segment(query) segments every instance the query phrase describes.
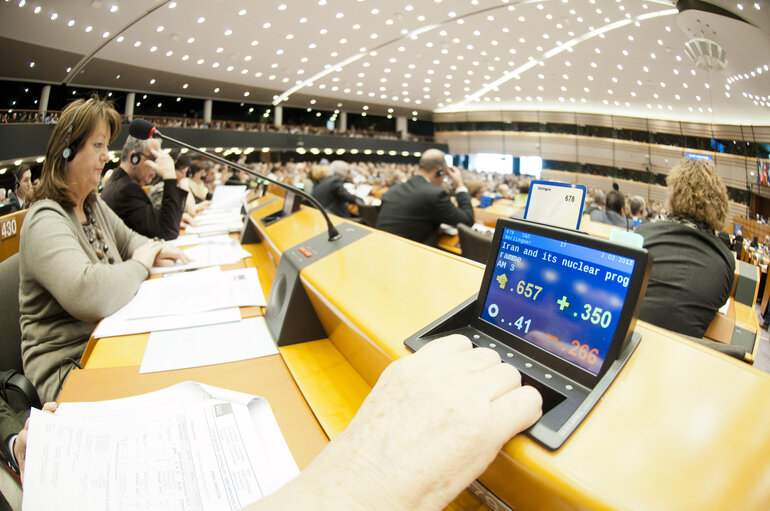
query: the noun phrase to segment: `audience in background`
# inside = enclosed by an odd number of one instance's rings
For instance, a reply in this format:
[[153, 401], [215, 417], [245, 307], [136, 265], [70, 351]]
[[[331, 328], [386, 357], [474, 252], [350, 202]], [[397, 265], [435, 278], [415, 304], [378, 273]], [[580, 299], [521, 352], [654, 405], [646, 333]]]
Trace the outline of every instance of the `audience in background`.
[[708, 161], [685, 159], [675, 166], [668, 177], [670, 192], [668, 201], [670, 213], [668, 219], [643, 224], [635, 230], [644, 238], [644, 246], [651, 254], [654, 262], [640, 315], [641, 319], [676, 332], [696, 337], [702, 337], [717, 310], [725, 303], [731, 292], [734, 280], [735, 262], [733, 255], [714, 233], [725, 228], [728, 211], [727, 190]]

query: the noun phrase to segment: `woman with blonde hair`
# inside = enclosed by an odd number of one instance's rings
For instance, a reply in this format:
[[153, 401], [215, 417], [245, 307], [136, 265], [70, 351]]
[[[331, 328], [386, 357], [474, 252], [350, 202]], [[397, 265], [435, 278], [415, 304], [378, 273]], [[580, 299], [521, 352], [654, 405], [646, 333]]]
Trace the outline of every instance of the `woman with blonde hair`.
[[727, 191], [709, 161], [685, 159], [676, 165], [668, 176], [669, 192], [668, 206], [669, 214], [668, 219], [640, 225], [635, 231], [644, 237], [644, 246], [653, 257], [653, 265], [640, 316], [643, 320], [686, 335], [702, 337], [718, 309], [725, 303], [731, 292], [734, 280], [735, 259], [733, 254], [719, 239], [715, 233], [724, 229], [729, 209]]

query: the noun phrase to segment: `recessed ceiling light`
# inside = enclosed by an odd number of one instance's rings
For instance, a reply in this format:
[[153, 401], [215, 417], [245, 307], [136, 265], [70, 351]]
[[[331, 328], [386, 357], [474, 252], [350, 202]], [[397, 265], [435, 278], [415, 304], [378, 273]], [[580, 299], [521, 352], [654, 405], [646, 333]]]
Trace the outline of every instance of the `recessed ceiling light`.
[[195, 21], [200, 24], [205, 22], [205, 17], [200, 17]]
[[239, 9], [238, 15], [242, 16], [247, 14], [247, 10], [245, 9], [241, 9], [240, 11]]
[[187, 39], [187, 43], [190, 44], [192, 44], [195, 40], [195, 38], [194, 37], [190, 37]]
[[93, 27], [89, 25], [90, 26], [85, 27], [85, 32], [89, 33], [90, 32], [93, 30]]

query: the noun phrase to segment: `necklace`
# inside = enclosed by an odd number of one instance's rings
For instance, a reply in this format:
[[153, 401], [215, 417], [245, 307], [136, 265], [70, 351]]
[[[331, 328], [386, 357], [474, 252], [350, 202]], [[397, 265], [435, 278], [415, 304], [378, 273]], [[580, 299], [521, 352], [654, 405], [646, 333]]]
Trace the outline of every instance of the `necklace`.
[[115, 262], [114, 258], [110, 255], [108, 253], [109, 248], [104, 237], [104, 235], [100, 228], [96, 224], [95, 219], [90, 210], [85, 210], [87, 221], [82, 224], [83, 229], [86, 236], [94, 248], [97, 256], [101, 262], [106, 259], [109, 264], [113, 264]]

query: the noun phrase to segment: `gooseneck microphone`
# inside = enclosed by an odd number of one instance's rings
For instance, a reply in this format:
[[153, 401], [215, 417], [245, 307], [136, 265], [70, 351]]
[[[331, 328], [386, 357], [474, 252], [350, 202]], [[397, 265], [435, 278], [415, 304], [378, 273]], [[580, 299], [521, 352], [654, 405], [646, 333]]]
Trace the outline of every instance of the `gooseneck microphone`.
[[159, 138], [173, 143], [218, 162], [246, 173], [252, 176], [263, 179], [301, 197], [307, 201], [320, 211], [326, 221], [328, 228], [328, 237], [329, 241], [335, 241], [340, 239], [341, 235], [331, 221], [324, 207], [313, 197], [306, 192], [297, 188], [256, 172], [246, 167], [228, 160], [222, 157], [207, 152], [188, 144], [165, 135], [158, 131], [152, 123], [142, 118], [134, 118], [129, 125], [129, 135], [137, 139], [144, 140], [152, 138]]

